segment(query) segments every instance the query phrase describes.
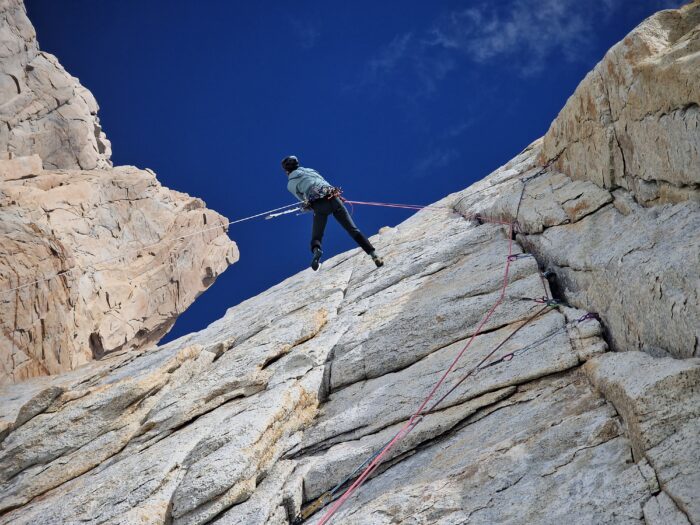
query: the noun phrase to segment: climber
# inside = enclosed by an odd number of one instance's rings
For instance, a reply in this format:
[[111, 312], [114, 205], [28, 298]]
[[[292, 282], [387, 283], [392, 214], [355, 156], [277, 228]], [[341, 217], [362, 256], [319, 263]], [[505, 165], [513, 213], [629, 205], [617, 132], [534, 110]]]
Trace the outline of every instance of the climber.
[[340, 191], [327, 182], [319, 173], [312, 169], [301, 167], [296, 156], [287, 156], [282, 161], [282, 167], [287, 174], [288, 180], [287, 189], [302, 203], [304, 208], [313, 210], [314, 215], [311, 242], [311, 249], [313, 256], [311, 263], [311, 267], [314, 271], [318, 270], [322, 253], [322, 239], [329, 215], [332, 214], [338, 222], [367, 254], [371, 257], [377, 267], [383, 266], [383, 260], [377, 255], [373, 246], [354, 223], [340, 197]]

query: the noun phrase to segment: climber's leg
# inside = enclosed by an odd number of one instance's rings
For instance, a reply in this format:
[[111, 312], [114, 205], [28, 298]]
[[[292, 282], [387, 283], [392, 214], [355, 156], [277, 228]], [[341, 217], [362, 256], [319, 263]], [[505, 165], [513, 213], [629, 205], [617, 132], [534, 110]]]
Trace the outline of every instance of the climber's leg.
[[371, 256], [377, 267], [383, 266], [383, 260], [375, 253], [375, 249], [367, 238], [366, 238], [355, 224], [341, 200], [336, 197], [330, 201], [332, 204], [334, 217], [338, 222], [365, 252]]
[[311, 242], [310, 246], [311, 250], [314, 255], [311, 262], [311, 266], [314, 271], [318, 269], [323, 251], [321, 250], [323, 236], [325, 231], [329, 214], [332, 213], [332, 209], [327, 200], [319, 200], [312, 203], [311, 207], [314, 213], [312, 228]]

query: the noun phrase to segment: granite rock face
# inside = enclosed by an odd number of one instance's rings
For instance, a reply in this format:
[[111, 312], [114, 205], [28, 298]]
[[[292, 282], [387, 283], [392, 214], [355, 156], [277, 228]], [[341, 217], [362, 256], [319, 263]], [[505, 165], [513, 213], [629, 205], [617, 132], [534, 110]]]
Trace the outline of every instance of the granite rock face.
[[[588, 181], [573, 180], [551, 168], [544, 169], [531, 159], [496, 189], [463, 198], [458, 208], [501, 217], [517, 215], [521, 233], [518, 238], [524, 248], [535, 255], [559, 296], [575, 307], [600, 313], [615, 350], [641, 350], [657, 356], [671, 355], [682, 358], [700, 356], [700, 235], [700, 202], [692, 199], [646, 207], [637, 203], [631, 193], [619, 188], [611, 193]], [[530, 147], [534, 153], [540, 149], [540, 141]]]
[[17, 382], [34, 376], [65, 372], [111, 352], [154, 344], [167, 332], [178, 316], [238, 257], [236, 246], [226, 235], [227, 219], [208, 209], [201, 200], [162, 187], [151, 172], [129, 167], [110, 168], [110, 145], [100, 127], [96, 103], [91, 93], [63, 69], [55, 57], [39, 50], [35, 32], [20, 0], [0, 0], [0, 384]]
[[[537, 177], [527, 181], [519, 219], [523, 229], [522, 244], [536, 255], [542, 266], [551, 272], [561, 295], [577, 307], [601, 313], [616, 350], [636, 349], [659, 355], [682, 357], [700, 356], [700, 317], [698, 313], [700, 282], [700, 111], [700, 2], [694, 1], [679, 10], [661, 11], [641, 24], [608, 52], [603, 60], [584, 79], [551, 126], [539, 148]], [[506, 198], [501, 197], [495, 211], [514, 214], [522, 183], [516, 183]]]
[[[472, 221], [469, 200], [488, 203], [491, 192], [507, 207], [510, 186], [536, 168], [537, 144], [474, 187], [448, 197], [371, 240], [386, 257], [386, 266], [378, 271], [359, 249], [326, 261], [319, 274], [308, 270], [229, 310], [225, 317], [203, 330], [153, 350], [116, 354], [66, 374], [7, 387], [2, 394], [4, 439], [0, 447], [0, 523], [221, 523], [290, 523], [298, 513], [340, 483], [395, 435], [454, 357], [474, 335], [481, 318], [500, 296], [509, 249], [509, 226]], [[519, 247], [520, 234], [511, 246], [513, 257], [503, 300], [437, 394], [436, 400], [472, 369], [479, 367], [386, 456], [378, 472], [337, 514], [333, 523], [555, 523], [569, 518], [582, 523], [651, 523], [663, 516], [698, 523], [697, 500], [693, 490], [698, 474], [696, 431], [700, 361], [653, 357], [639, 352], [608, 353], [601, 323], [566, 305], [546, 306], [534, 300], [553, 292], [534, 258]], [[590, 207], [601, 206], [598, 190], [591, 189]], [[519, 214], [530, 215], [533, 205], [523, 198]], [[323, 513], [312, 513], [307, 523], [317, 523]]]
[[34, 29], [27, 16], [22, 0], [0, 0], [0, 125], [0, 157], [39, 155], [45, 168], [76, 169], [89, 170], [110, 167], [111, 146], [102, 130], [97, 116], [98, 106], [92, 94], [67, 72], [53, 55], [40, 51]]
[[589, 361], [584, 367], [591, 381], [614, 405], [625, 421], [636, 458], [646, 457], [657, 474], [660, 485], [666, 493], [671, 495], [686, 516], [696, 522], [700, 513], [700, 498], [697, 493], [700, 482], [700, 449], [697, 445], [697, 437], [700, 432], [700, 358], [681, 360], [667, 358], [653, 358], [641, 352], [633, 352], [629, 354], [608, 354]]
[[227, 222], [225, 218], [206, 208], [201, 200], [162, 187], [151, 172], [129, 167], [88, 171], [43, 171], [39, 156], [0, 161], [0, 301], [0, 382], [15, 382], [34, 376], [64, 372], [112, 352], [156, 343], [170, 328], [176, 319], [238, 256], [235, 244], [226, 236]]
[[[456, 365], [436, 394], [416, 426], [384, 456], [374, 475], [335, 514], [332, 524], [439, 524], [548, 523], [619, 524], [700, 523], [700, 397], [700, 360], [697, 351], [699, 209], [693, 185], [683, 185], [680, 198], [641, 200], [634, 190], [575, 175], [550, 160], [541, 139], [477, 184], [449, 196], [371, 239], [387, 262], [380, 270], [358, 249], [327, 260], [318, 273], [307, 270], [234, 307], [207, 328], [157, 348], [115, 353], [66, 373], [6, 386], [0, 391], [0, 524], [62, 523], [291, 524], [303, 511], [307, 523], [318, 523], [358, 469], [398, 433], [451, 363]], [[640, 27], [656, 24], [655, 19], [692, 20], [698, 2], [680, 12], [661, 12]], [[697, 36], [680, 22], [674, 42]], [[680, 167], [693, 162], [693, 148], [681, 149]]]
[[700, 5], [697, 0], [680, 9], [662, 11], [644, 22], [610, 50], [599, 64], [584, 79], [545, 135], [540, 159], [575, 179], [589, 180], [606, 189], [624, 188], [630, 192], [641, 205], [696, 199], [700, 176], [700, 85], [697, 81], [700, 68]]

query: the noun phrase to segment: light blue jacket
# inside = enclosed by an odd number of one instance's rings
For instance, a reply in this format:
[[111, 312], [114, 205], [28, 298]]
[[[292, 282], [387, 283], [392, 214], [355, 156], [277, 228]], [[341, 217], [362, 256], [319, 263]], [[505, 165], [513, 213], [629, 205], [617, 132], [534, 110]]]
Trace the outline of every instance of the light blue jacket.
[[314, 200], [320, 196], [324, 188], [332, 188], [333, 186], [329, 183], [316, 171], [309, 168], [300, 167], [289, 174], [287, 188], [298, 200], [302, 202]]

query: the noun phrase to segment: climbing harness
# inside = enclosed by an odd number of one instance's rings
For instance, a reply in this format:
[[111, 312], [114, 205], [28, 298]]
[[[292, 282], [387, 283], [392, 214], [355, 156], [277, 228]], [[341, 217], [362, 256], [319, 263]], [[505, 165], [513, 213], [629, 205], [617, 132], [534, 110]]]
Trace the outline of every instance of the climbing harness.
[[338, 187], [333, 187], [325, 186], [318, 189], [313, 189], [309, 199], [304, 201], [300, 206], [301, 210], [308, 211], [312, 209], [313, 203], [319, 200], [331, 200], [337, 197], [341, 198], [343, 200], [341, 196], [342, 192], [342, 188]]
[[304, 202], [304, 207], [311, 207], [312, 203], [318, 200], [331, 200], [337, 197], [340, 197], [342, 193], [342, 188], [339, 187], [324, 186], [317, 188], [311, 188], [310, 193], [308, 200]]
[[332, 200], [334, 198], [338, 197], [338, 198], [342, 196], [343, 191], [341, 187], [333, 187], [326, 197], [328, 200]]

